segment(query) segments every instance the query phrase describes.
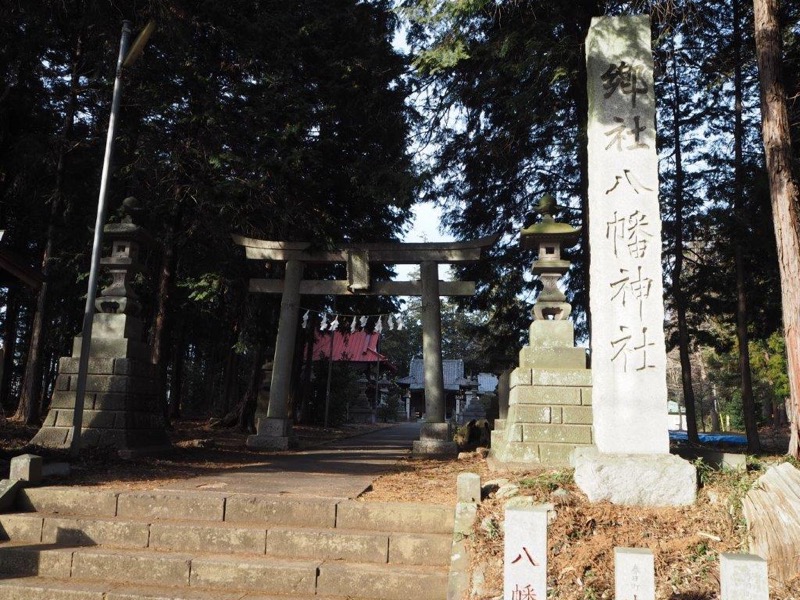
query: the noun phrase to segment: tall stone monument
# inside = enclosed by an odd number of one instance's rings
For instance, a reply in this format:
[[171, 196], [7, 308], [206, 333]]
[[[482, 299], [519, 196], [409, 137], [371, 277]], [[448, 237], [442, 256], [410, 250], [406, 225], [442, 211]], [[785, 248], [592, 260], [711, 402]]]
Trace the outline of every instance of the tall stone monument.
[[490, 464], [497, 468], [524, 469], [537, 464], [552, 466], [569, 466], [572, 453], [577, 447], [592, 446], [592, 416], [591, 373], [588, 368], [585, 349], [574, 347], [574, 325], [568, 318], [572, 308], [557, 283], [570, 267], [570, 262], [562, 257], [561, 250], [576, 244], [581, 232], [566, 223], [556, 222], [553, 216], [558, 208], [554, 199], [546, 194], [536, 210], [543, 215], [542, 221], [523, 230], [521, 234], [522, 247], [539, 250], [531, 271], [540, 277], [544, 286], [533, 308], [534, 319], [529, 330], [529, 345], [520, 350], [519, 367], [510, 374], [509, 403], [505, 419], [496, 419], [491, 442]]
[[[130, 285], [132, 276], [140, 270], [139, 255], [141, 247], [153, 241], [144, 229], [133, 223], [130, 213], [135, 211], [135, 200], [129, 197], [124, 204], [127, 214], [121, 223], [108, 224], [104, 228], [104, 237], [110, 243], [111, 253], [100, 262], [112, 276], [112, 281], [97, 299], [88, 365], [81, 443], [82, 447], [107, 447], [117, 449], [123, 457], [166, 450], [170, 447], [158, 393], [155, 367], [149, 361], [150, 349], [142, 339], [142, 322], [139, 316], [140, 305], [136, 294]], [[49, 412], [41, 429], [33, 439], [31, 444], [52, 448], [70, 448], [82, 338], [78, 335], [74, 340], [72, 356], [61, 358]]]
[[599, 453], [583, 452], [576, 456], [576, 482], [592, 500], [606, 499], [623, 504], [684, 504], [693, 502], [697, 488], [694, 467], [669, 453], [663, 294], [661, 263], [661, 222], [659, 210], [652, 53], [649, 16], [594, 17], [587, 37], [589, 193], [589, 233], [591, 253], [590, 286], [592, 321], [592, 380], [594, 439]]

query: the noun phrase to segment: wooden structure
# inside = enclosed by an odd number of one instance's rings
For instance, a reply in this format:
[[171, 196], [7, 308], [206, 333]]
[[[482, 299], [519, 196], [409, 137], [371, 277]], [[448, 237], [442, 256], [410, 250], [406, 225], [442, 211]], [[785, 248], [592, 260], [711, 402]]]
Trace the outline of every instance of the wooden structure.
[[[474, 241], [445, 243], [376, 243], [346, 244], [332, 250], [315, 250], [309, 242], [264, 241], [233, 235], [234, 242], [245, 248], [247, 259], [285, 262], [285, 279], [251, 279], [249, 288], [252, 293], [280, 293], [282, 297], [269, 404], [257, 408], [257, 434], [248, 437], [248, 447], [283, 448], [290, 446], [291, 426], [288, 409], [289, 387], [301, 295], [394, 295], [422, 297], [423, 353], [425, 364], [426, 422], [421, 429], [420, 440], [414, 443], [414, 452], [421, 454], [452, 453], [456, 451], [445, 417], [441, 348], [441, 319], [440, 296], [466, 296], [475, 294], [475, 282], [439, 282], [437, 265], [478, 261], [484, 249], [495, 243], [499, 236], [491, 236]], [[370, 263], [401, 264], [416, 264], [420, 266], [421, 279], [417, 281], [374, 281], [370, 274]], [[308, 263], [347, 263], [347, 280], [303, 280], [304, 266]]]

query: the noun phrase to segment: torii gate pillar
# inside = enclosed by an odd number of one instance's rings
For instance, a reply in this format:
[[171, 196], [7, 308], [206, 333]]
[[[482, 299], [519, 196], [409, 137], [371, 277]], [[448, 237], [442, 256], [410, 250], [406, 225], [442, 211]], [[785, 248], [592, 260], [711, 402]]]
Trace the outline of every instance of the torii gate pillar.
[[457, 445], [452, 439], [449, 423], [445, 422], [445, 403], [441, 347], [441, 309], [439, 292], [438, 263], [427, 261], [420, 264], [422, 291], [421, 301], [425, 397], [426, 418], [420, 433], [420, 440], [413, 441], [413, 453], [426, 455], [437, 454], [450, 454], [457, 453]]
[[269, 403], [265, 414], [259, 413], [265, 408], [258, 405], [256, 416], [256, 434], [248, 436], [246, 444], [249, 448], [289, 449], [291, 434], [291, 421], [288, 416], [288, 401], [296, 337], [296, 328], [299, 315], [300, 295], [300, 286], [304, 269], [304, 262], [297, 260], [288, 260], [286, 264], [283, 290], [270, 389]]

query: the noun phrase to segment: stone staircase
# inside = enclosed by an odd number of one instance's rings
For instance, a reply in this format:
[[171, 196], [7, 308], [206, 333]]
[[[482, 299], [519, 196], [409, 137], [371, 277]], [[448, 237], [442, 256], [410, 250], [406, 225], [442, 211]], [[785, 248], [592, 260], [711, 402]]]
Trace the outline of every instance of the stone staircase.
[[294, 600], [307, 599], [442, 600], [446, 598], [454, 515], [451, 506], [366, 502], [319, 498], [303, 498], [205, 491], [111, 491], [89, 488], [43, 487], [20, 490], [17, 500], [17, 512], [0, 516], [0, 600], [202, 600]]

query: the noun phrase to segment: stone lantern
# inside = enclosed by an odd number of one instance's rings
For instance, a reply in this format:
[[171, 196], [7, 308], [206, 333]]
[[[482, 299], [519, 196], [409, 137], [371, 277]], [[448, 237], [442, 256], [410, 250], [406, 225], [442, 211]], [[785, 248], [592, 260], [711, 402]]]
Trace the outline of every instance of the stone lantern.
[[542, 221], [522, 230], [521, 235], [521, 246], [526, 249], [538, 249], [538, 258], [533, 262], [532, 272], [540, 277], [543, 288], [533, 309], [534, 318], [541, 320], [566, 320], [571, 312], [571, 305], [566, 302], [566, 298], [557, 285], [558, 280], [569, 270], [571, 262], [561, 258], [561, 250], [576, 245], [582, 231], [566, 223], [555, 222], [554, 215], [558, 208], [554, 198], [547, 193], [540, 201], [535, 210], [543, 216]]
[[367, 386], [369, 381], [363, 374], [357, 381], [359, 389], [359, 393], [355, 401], [350, 405], [348, 413], [350, 421], [354, 423], [371, 423], [373, 420], [373, 412], [366, 394]]
[[522, 248], [539, 250], [531, 270], [542, 279], [543, 288], [533, 308], [534, 319], [529, 328], [529, 343], [520, 350], [519, 365], [509, 376], [509, 403], [505, 419], [495, 419], [491, 439], [490, 460], [499, 468], [526, 469], [534, 465], [561, 467], [569, 466], [571, 456], [576, 449], [593, 445], [592, 437], [591, 372], [587, 367], [586, 349], [574, 346], [574, 325], [569, 319], [571, 307], [556, 283], [570, 269], [570, 261], [562, 259], [561, 251], [577, 243], [581, 232], [568, 224], [556, 222], [553, 216], [558, 208], [552, 196], [544, 195], [535, 210], [543, 216], [541, 221], [521, 231]]
[[[156, 375], [156, 366], [150, 363], [150, 347], [143, 339], [143, 323], [139, 317], [140, 305], [137, 295], [130, 285], [132, 277], [143, 268], [138, 258], [142, 247], [152, 243], [152, 238], [143, 228], [133, 223], [133, 217], [140, 210], [135, 199], [131, 197], [122, 202], [125, 215], [121, 223], [109, 223], [104, 228], [104, 236], [111, 250], [100, 262], [111, 276], [112, 282], [103, 289], [97, 299], [90, 347], [81, 439], [81, 446], [114, 448], [124, 457], [160, 452], [170, 447]], [[72, 356], [61, 358], [50, 410], [41, 429], [31, 444], [54, 448], [70, 447], [79, 360], [83, 339], [78, 335], [74, 340]]]

